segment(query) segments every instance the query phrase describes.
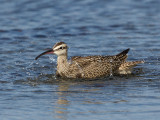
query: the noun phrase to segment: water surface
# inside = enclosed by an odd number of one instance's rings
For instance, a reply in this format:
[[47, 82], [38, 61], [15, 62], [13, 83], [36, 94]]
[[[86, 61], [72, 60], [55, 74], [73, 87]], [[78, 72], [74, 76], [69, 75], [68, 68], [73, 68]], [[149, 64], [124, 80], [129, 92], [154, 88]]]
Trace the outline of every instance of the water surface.
[[[159, 40], [160, 36], [160, 12], [159, 1], [153, 0], [123, 0], [119, 1], [111, 0], [80, 0], [82, 1], [72, 0], [59, 1], [55, 0], [40, 0], [36, 1], [30, 0], [18, 0], [16, 1], [2, 0], [0, 7], [0, 44], [1, 42], [0, 51], [0, 97], [0, 114], [1, 120], [26, 120], [31, 119], [46, 120], [91, 120], [125, 120], [139, 120], [143, 119], [148, 120], [158, 119], [160, 116], [160, 88], [159, 83], [160, 78], [159, 71], [160, 59], [159, 48], [160, 44]], [[67, 43], [69, 47], [69, 57], [76, 55], [80, 55], [84, 56], [91, 55], [111, 55], [116, 54], [125, 49], [130, 48], [129, 56], [128, 60], [145, 60], [145, 63], [137, 66], [133, 75], [123, 76], [114, 76], [90, 80], [78, 79], [59, 79], [55, 78], [56, 62], [56, 56], [50, 55], [44, 56], [37, 61], [33, 61], [37, 55], [49, 48], [58, 41], [63, 41]]]

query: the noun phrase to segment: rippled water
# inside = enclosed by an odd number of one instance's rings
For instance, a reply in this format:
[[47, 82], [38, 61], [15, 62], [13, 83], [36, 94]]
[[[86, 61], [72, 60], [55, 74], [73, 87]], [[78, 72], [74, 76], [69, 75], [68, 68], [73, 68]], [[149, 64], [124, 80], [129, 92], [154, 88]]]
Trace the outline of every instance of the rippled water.
[[[119, 1], [111, 0], [66, 0], [62, 1], [54, 0], [19, 0], [15, 1], [5, 0], [1, 0], [0, 10], [0, 68], [0, 116], [1, 120], [22, 120], [34, 119], [42, 120], [46, 119], [69, 120], [116, 120], [138, 120], [142, 119], [149, 120], [158, 119], [160, 116], [160, 77], [159, 73], [160, 69], [160, 47], [160, 21], [160, 12], [159, 1], [155, 0], [123, 0]], [[91, 80], [83, 80], [55, 79], [56, 61], [56, 56], [51, 55], [47, 55], [35, 62], [34, 58], [40, 53], [49, 48], [58, 41], [63, 41], [67, 43], [69, 47], [69, 56], [80, 55], [109, 55], [116, 54], [127, 48], [131, 48], [128, 60], [144, 60], [147, 62], [136, 67], [140, 72], [127, 76], [115, 76]]]

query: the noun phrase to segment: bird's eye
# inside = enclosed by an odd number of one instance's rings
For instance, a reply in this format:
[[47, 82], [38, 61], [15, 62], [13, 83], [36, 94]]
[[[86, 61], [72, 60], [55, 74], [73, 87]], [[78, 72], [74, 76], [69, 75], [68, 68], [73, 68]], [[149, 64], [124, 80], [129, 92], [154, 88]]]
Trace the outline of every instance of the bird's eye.
[[58, 48], [61, 49], [63, 49], [63, 47]]

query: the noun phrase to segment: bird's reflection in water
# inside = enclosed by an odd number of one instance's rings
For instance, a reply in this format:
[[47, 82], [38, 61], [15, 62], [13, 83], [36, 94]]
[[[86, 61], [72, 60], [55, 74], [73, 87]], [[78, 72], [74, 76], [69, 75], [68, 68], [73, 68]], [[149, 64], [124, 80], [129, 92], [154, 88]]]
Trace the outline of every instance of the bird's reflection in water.
[[63, 84], [60, 83], [57, 90], [58, 98], [56, 104], [55, 110], [56, 116], [57, 119], [66, 120], [67, 120], [67, 117], [69, 112], [68, 111], [68, 107], [70, 104], [70, 103], [67, 99], [69, 89], [69, 85], [62, 83]]
[[[53, 117], [59, 119], [64, 120], [68, 120], [71, 113], [70, 112], [72, 106], [71, 105], [72, 102], [75, 102], [75, 98], [73, 98], [73, 96], [76, 97], [74, 95], [78, 93], [83, 94], [89, 94], [89, 93], [93, 94], [93, 92], [99, 91], [99, 88], [104, 87], [104, 81], [87, 81], [75, 80], [77, 81], [71, 80], [63, 80], [59, 82], [58, 81], [58, 86], [56, 92], [58, 97], [56, 102], [54, 112], [56, 116]], [[82, 99], [80, 96], [80, 100], [82, 103], [86, 103], [85, 99], [86, 100], [87, 99], [88, 100], [87, 96], [83, 96]], [[97, 102], [92, 102], [92, 99], [86, 102], [92, 103], [97, 104]], [[93, 87], [88, 87], [91, 89], [88, 89], [87, 85], [88, 86], [92, 86]], [[80, 86], [81, 86], [80, 89], [77, 88]], [[84, 87], [85, 85], [87, 89], [85, 89]], [[82, 86], [83, 89], [81, 89]], [[74, 86], [73, 88], [71, 87]]]

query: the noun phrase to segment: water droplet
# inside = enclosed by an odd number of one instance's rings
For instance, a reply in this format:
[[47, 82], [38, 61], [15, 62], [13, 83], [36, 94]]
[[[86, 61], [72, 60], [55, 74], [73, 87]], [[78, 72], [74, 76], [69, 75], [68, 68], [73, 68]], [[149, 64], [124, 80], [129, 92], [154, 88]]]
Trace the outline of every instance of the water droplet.
[[55, 62], [56, 60], [53, 56], [49, 56], [49, 59], [52, 61], [50, 62]]

